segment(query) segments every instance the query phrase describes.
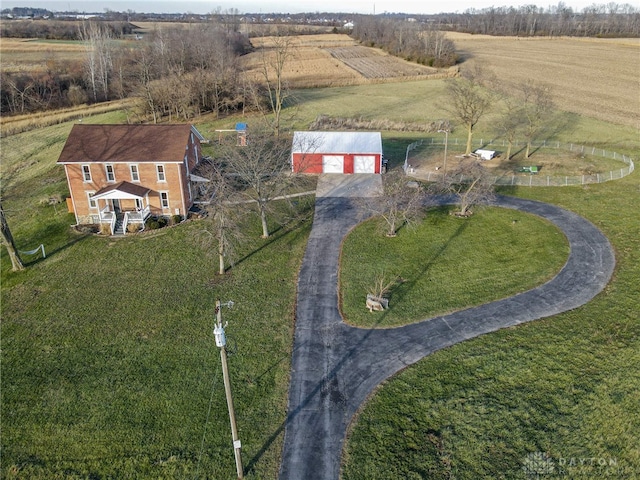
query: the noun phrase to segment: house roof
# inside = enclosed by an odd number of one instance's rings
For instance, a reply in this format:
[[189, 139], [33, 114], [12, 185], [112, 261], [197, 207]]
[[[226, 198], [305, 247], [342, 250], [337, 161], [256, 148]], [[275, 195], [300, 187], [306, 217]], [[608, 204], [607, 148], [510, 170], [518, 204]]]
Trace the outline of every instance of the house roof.
[[110, 185], [99, 190], [91, 197], [95, 199], [143, 199], [151, 190], [148, 188], [130, 183], [125, 181], [123, 181], [116, 184]]
[[377, 153], [382, 154], [382, 141], [380, 132], [336, 132], [309, 131], [305, 132], [294, 132], [292, 149], [292, 153], [304, 153], [308, 154], [317, 153], [334, 153], [353, 154], [364, 153], [375, 154]]
[[182, 162], [191, 131], [202, 141], [202, 136], [195, 128], [188, 124], [178, 125], [95, 125], [75, 124], [71, 130], [57, 163], [80, 163], [101, 162], [106, 163], [129, 162]]

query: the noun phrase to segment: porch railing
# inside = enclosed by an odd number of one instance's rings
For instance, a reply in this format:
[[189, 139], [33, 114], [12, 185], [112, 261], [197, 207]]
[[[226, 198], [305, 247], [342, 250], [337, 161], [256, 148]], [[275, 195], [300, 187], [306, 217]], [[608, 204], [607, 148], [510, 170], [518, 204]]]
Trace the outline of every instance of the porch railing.
[[127, 227], [129, 223], [139, 223], [143, 224], [144, 229], [144, 221], [149, 217], [151, 212], [149, 205], [141, 210], [133, 212], [125, 212], [123, 223], [123, 231], [125, 232], [127, 231]]
[[114, 235], [115, 233], [115, 229], [117, 218], [118, 217], [114, 214], [112, 214], [112, 218], [110, 222], [110, 227], [111, 235]]
[[109, 206], [108, 205], [103, 208], [103, 209], [99, 211], [99, 216], [100, 222], [111, 222], [116, 216], [113, 212], [109, 210]]

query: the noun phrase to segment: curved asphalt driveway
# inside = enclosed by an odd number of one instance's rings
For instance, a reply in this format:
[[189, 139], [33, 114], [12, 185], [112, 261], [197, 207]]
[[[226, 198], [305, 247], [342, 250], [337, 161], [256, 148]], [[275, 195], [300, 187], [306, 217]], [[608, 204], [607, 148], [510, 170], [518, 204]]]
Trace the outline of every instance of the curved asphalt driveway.
[[354, 414], [378, 384], [405, 367], [440, 349], [492, 331], [560, 313], [583, 305], [603, 289], [611, 277], [615, 263], [614, 253], [606, 237], [592, 224], [578, 215], [549, 204], [508, 197], [499, 197], [495, 205], [532, 213], [549, 220], [561, 229], [568, 238], [571, 250], [566, 264], [557, 276], [542, 286], [513, 297], [402, 327], [387, 329], [364, 329], [347, 326], [339, 314], [337, 289], [339, 256], [343, 237], [366, 216], [352, 197], [317, 197], [314, 221], [298, 282], [297, 312], [288, 412], [280, 476], [280, 480], [335, 480], [339, 478], [342, 448], [347, 428]]

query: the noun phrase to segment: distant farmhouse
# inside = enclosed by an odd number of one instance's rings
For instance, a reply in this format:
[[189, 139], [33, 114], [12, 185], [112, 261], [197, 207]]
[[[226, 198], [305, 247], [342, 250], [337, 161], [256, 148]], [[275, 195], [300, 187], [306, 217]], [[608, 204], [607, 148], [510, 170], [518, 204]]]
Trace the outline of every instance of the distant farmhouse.
[[196, 184], [205, 180], [193, 174], [202, 157], [201, 143], [204, 139], [195, 127], [188, 125], [85, 125], [75, 124], [72, 129], [57, 163], [64, 165], [70, 193], [70, 206], [78, 224], [110, 224], [112, 234], [119, 230], [125, 233], [128, 223], [143, 223], [150, 215], [167, 216], [179, 215], [185, 218], [194, 201]]

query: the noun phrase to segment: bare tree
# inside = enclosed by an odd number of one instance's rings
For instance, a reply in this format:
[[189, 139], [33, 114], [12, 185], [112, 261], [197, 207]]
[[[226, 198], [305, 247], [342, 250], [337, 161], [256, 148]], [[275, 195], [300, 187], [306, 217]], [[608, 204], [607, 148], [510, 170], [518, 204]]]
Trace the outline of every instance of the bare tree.
[[506, 161], [510, 161], [513, 144], [517, 139], [521, 132], [525, 124], [526, 120], [523, 114], [523, 110], [519, 99], [514, 95], [513, 90], [506, 86], [502, 86], [500, 90], [502, 97], [502, 110], [499, 118], [496, 124], [497, 133], [507, 141], [507, 151], [505, 155]]
[[135, 60], [135, 68], [137, 80], [139, 85], [138, 90], [138, 95], [142, 100], [143, 111], [152, 114], [154, 125], [158, 120], [158, 108], [152, 85], [155, 75], [155, 64], [152, 53], [150, 49], [143, 48], [138, 51]]
[[284, 78], [284, 74], [285, 66], [292, 54], [291, 37], [282, 35], [276, 30], [276, 35], [271, 38], [272, 46], [268, 48], [265, 46], [262, 47], [262, 62], [261, 69], [262, 75], [266, 88], [266, 93], [270, 111], [274, 115], [270, 123], [276, 137], [280, 136], [280, 127], [282, 112], [285, 102], [290, 94], [289, 88]]
[[105, 27], [96, 22], [90, 21], [91, 22], [81, 24], [79, 34], [80, 38], [85, 44], [85, 58], [84, 63], [85, 73], [92, 90], [94, 101], [98, 100], [99, 92], [103, 100], [107, 100], [109, 96], [110, 77], [112, 72], [113, 65], [112, 60], [112, 40], [110, 31]]
[[237, 246], [242, 242], [244, 238], [241, 226], [241, 219], [242, 215], [241, 204], [235, 201], [235, 191], [226, 177], [216, 168], [212, 166], [207, 173], [210, 201], [206, 208], [207, 217], [205, 221], [205, 227], [201, 233], [201, 237], [205, 247], [213, 247], [218, 257], [219, 266], [218, 272], [221, 276], [225, 273], [227, 264], [232, 265]]
[[522, 102], [522, 112], [526, 122], [524, 131], [527, 144], [525, 157], [529, 159], [531, 152], [531, 145], [538, 135], [543, 129], [545, 122], [550, 116], [552, 112], [553, 104], [550, 87], [537, 83], [531, 80], [527, 80], [521, 84], [519, 88]]
[[451, 114], [465, 126], [467, 133], [466, 155], [470, 155], [472, 148], [472, 141], [473, 129], [480, 119], [490, 108], [492, 101], [491, 96], [484, 87], [483, 74], [481, 70], [477, 68], [471, 71], [467, 71], [463, 73], [462, 77], [448, 81], [447, 86], [447, 97], [450, 103], [444, 106]]
[[393, 170], [383, 176], [383, 191], [382, 196], [365, 200], [365, 206], [373, 214], [382, 218], [385, 222], [385, 236], [390, 237], [395, 237], [402, 226], [411, 224], [422, 218], [424, 211], [425, 192], [419, 183], [409, 181], [405, 175], [399, 170]]
[[258, 132], [249, 134], [246, 144], [239, 146], [235, 145], [224, 148], [220, 156], [225, 165], [225, 169], [239, 184], [242, 194], [257, 204], [262, 227], [262, 238], [270, 237], [267, 214], [273, 213], [272, 205], [275, 200], [286, 200], [285, 196], [295, 179], [290, 173], [290, 159], [291, 145], [290, 140], [279, 137], [275, 137], [269, 132]]
[[12, 270], [15, 271], [23, 270], [24, 267], [17, 250], [14, 241], [11, 231], [7, 222], [3, 208], [0, 202], [0, 226], [2, 243], [6, 248], [12, 263]]
[[466, 159], [461, 162], [451, 173], [446, 176], [443, 184], [445, 192], [456, 196], [459, 204], [459, 210], [456, 215], [462, 217], [468, 217], [473, 213], [471, 209], [475, 206], [480, 205], [485, 205], [491, 203], [495, 197], [494, 190], [493, 180], [485, 167], [476, 159]]

